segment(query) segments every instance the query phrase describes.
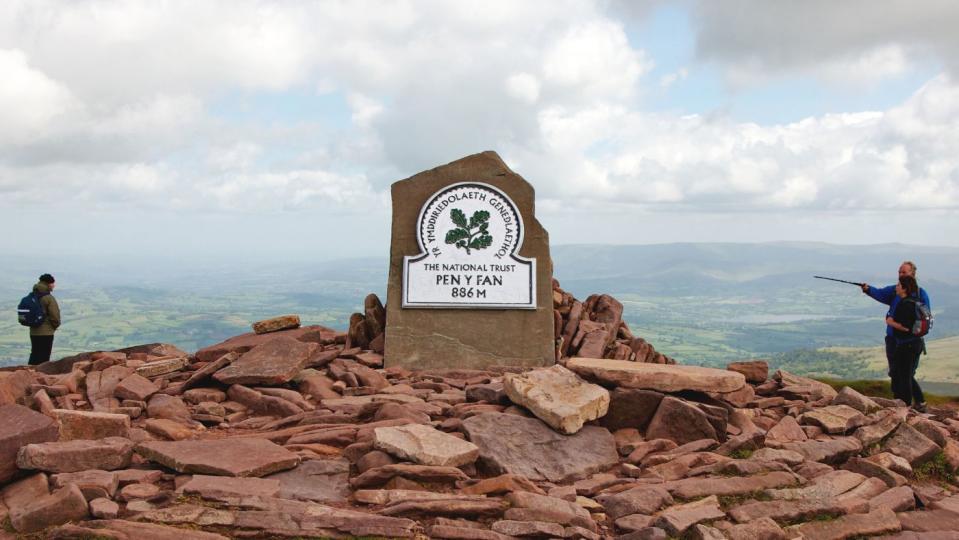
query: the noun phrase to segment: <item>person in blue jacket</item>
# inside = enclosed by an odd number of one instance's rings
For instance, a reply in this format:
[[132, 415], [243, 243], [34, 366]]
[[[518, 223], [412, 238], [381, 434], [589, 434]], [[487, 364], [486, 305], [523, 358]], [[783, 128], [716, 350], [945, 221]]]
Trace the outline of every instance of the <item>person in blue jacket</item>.
[[[889, 306], [886, 317], [894, 317], [901, 298], [896, 292], [897, 284], [895, 284], [880, 288], [873, 287], [866, 283], [862, 285], [862, 291], [875, 300]], [[889, 376], [892, 377], [894, 370], [894, 360], [897, 344], [893, 327], [886, 325], [885, 347]], [[919, 360], [917, 356], [912, 372], [911, 394], [915, 403], [915, 408], [920, 411], [925, 411], [926, 406], [923, 394], [914, 376]], [[900, 265], [898, 273], [899, 278], [906, 276], [916, 279], [917, 266], [911, 261], [905, 261]], [[920, 286], [919, 291], [919, 300], [931, 310], [932, 309], [928, 294]]]

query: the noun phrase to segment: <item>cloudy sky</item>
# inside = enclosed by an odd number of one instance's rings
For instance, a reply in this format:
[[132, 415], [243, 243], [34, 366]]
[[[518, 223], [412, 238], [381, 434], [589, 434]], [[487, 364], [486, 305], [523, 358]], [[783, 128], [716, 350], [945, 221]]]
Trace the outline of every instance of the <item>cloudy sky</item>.
[[495, 150], [537, 189], [538, 214], [555, 243], [808, 240], [844, 243], [900, 242], [959, 246], [959, 3], [951, 0], [674, 1], [316, 1], [86, 1], [4, 0], [0, 5], [0, 238], [4, 253], [43, 251], [113, 256], [197, 257], [201, 254], [247, 260], [263, 257], [337, 257], [384, 253], [389, 243], [389, 183], [478, 151]]

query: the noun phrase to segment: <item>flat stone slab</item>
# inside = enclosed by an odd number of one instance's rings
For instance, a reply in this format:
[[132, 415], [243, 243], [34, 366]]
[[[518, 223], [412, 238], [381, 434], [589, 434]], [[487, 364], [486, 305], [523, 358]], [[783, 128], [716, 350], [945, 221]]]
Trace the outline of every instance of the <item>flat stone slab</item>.
[[77, 484], [87, 501], [99, 498], [112, 498], [117, 490], [119, 485], [118, 475], [113, 471], [93, 470], [87, 470], [74, 473], [64, 473], [53, 475], [50, 479], [51, 487], [55, 489], [65, 487], [69, 484]]
[[35, 469], [48, 472], [63, 473], [83, 471], [91, 469], [112, 470], [126, 468], [131, 460], [134, 443], [128, 439], [116, 437], [109, 437], [101, 440], [76, 440], [64, 442], [51, 442], [36, 444], [29, 444], [21, 448], [17, 456], [17, 466], [22, 469]]
[[541, 521], [527, 521], [501, 520], [491, 524], [491, 531], [511, 537], [538, 537], [563, 538], [565, 533], [565, 528], [560, 524]]
[[[935, 531], [959, 531], [959, 514], [945, 509], [934, 509], [930, 510], [906, 512], [896, 514], [904, 530], [920, 532], [923, 533]], [[926, 538], [926, 536], [921, 536], [921, 538]]]
[[916, 509], [916, 500], [914, 491], [908, 486], [903, 485], [895, 488], [890, 489], [879, 495], [869, 500], [869, 510], [875, 510], [881, 508], [887, 508], [897, 512], [902, 512]]
[[768, 363], [763, 360], [751, 360], [745, 361], [733, 362], [727, 365], [727, 370], [738, 372], [743, 374], [749, 383], [760, 384], [766, 381], [768, 377]]
[[619, 360], [610, 360], [578, 357], [568, 360], [566, 367], [587, 379], [622, 387], [648, 389], [663, 392], [679, 392], [685, 390], [726, 393], [738, 390], [746, 384], [745, 376], [738, 372], [695, 366], [642, 363]]
[[380, 466], [366, 471], [350, 480], [352, 488], [363, 489], [381, 485], [396, 477], [400, 477], [418, 482], [439, 483], [451, 483], [470, 479], [461, 469], [455, 467], [433, 466], [399, 463]]
[[831, 405], [837, 405], [842, 404], [847, 405], [865, 414], [870, 414], [882, 408], [875, 401], [853, 389], [845, 385], [839, 392], [836, 397], [832, 400]]
[[155, 377], [178, 371], [189, 365], [189, 359], [185, 357], [175, 358], [159, 360], [150, 362], [135, 369], [135, 373], [145, 378]]
[[469, 499], [426, 500], [406, 501], [391, 505], [378, 511], [379, 514], [387, 516], [416, 515], [426, 515], [475, 518], [486, 517], [494, 517], [502, 515], [505, 509], [501, 500], [482, 497], [473, 497]]
[[783, 500], [801, 500], [820, 499], [837, 497], [857, 487], [865, 481], [865, 476], [854, 472], [843, 470], [838, 470], [824, 474], [813, 479], [812, 484], [799, 488], [779, 489], [767, 490], [766, 492], [772, 499]]
[[337, 334], [336, 330], [316, 325], [262, 334], [252, 332], [233, 337], [223, 342], [198, 350], [195, 355], [198, 362], [212, 362], [225, 355], [232, 352], [241, 355], [254, 348], [279, 336], [289, 337], [301, 342], [318, 344], [325, 343], [333, 343]]
[[843, 434], [851, 430], [864, 425], [867, 421], [866, 417], [858, 410], [848, 405], [841, 404], [818, 408], [803, 414], [800, 418], [800, 423], [810, 425], [816, 425], [822, 428], [826, 433], [833, 434]]
[[135, 451], [145, 458], [182, 473], [204, 474], [222, 476], [251, 477], [259, 477], [292, 468], [298, 465], [300, 460], [298, 456], [278, 445], [265, 439], [249, 438], [236, 438], [232, 439], [176, 441], [149, 441], [138, 444]]
[[[868, 477], [877, 478], [883, 481], [888, 487], [893, 488], [904, 485], [908, 483], [908, 479], [897, 473], [874, 461], [861, 458], [854, 456], [843, 465], [843, 469], [858, 473]], [[883, 453], [888, 456], [897, 457], [887, 453]]]
[[615, 465], [619, 461], [614, 438], [607, 429], [595, 426], [587, 426], [574, 435], [568, 436], [557, 433], [538, 419], [498, 413], [486, 413], [471, 417], [463, 421], [464, 429], [471, 441], [479, 447], [480, 462], [496, 474], [508, 473], [524, 476], [533, 481], [546, 480], [556, 482], [572, 478], [580, 478]]
[[280, 385], [291, 381], [305, 366], [319, 346], [314, 343], [304, 343], [282, 335], [255, 347], [228, 366], [213, 375], [214, 379], [225, 384], [235, 384]]
[[228, 537], [218, 534], [151, 523], [129, 521], [121, 519], [106, 519], [84, 522], [84, 526], [110, 533], [114, 532], [119, 534], [121, 538], [125, 537], [146, 540], [228, 540]]
[[718, 498], [713, 495], [700, 500], [670, 507], [660, 513], [653, 525], [666, 530], [671, 536], [679, 536], [683, 534], [694, 525], [701, 522], [714, 520], [722, 518], [727, 514], [720, 509]]
[[587, 510], [576, 503], [555, 497], [545, 496], [527, 492], [512, 492], [505, 497], [511, 507], [505, 514], [506, 519], [522, 521], [549, 521], [569, 525], [584, 527], [595, 532], [598, 528]]
[[884, 508], [865, 514], [852, 514], [830, 521], [808, 522], [801, 525], [796, 529], [806, 538], [820, 540], [842, 540], [855, 537], [869, 536], [887, 533], [898, 532], [902, 528], [900, 522], [895, 513], [891, 510]]
[[790, 486], [799, 483], [799, 478], [794, 474], [786, 472], [777, 471], [770, 473], [744, 477], [704, 478], [688, 478], [664, 483], [663, 487], [674, 496], [683, 499], [690, 499], [712, 495], [743, 495], [764, 489]]
[[906, 459], [914, 467], [932, 459], [941, 449], [930, 439], [907, 423], [902, 423], [889, 438], [882, 443], [882, 450]]
[[185, 495], [198, 495], [205, 499], [228, 502], [232, 500], [248, 497], [262, 497], [267, 498], [276, 497], [280, 490], [280, 481], [274, 479], [213, 476], [198, 474], [180, 488]]
[[341, 502], [346, 501], [350, 494], [349, 478], [350, 464], [348, 460], [342, 459], [333, 460], [310, 460], [302, 463], [294, 469], [270, 475], [267, 479], [279, 482], [280, 487], [278, 497], [286, 499], [316, 502]]
[[746, 523], [766, 517], [782, 522], [806, 521], [821, 516], [836, 516], [844, 514], [843, 505], [833, 498], [825, 498], [823, 499], [791, 500], [751, 501], [735, 507], [729, 510], [729, 514], [737, 523]]
[[616, 494], [598, 498], [609, 516], [614, 519], [633, 514], [639, 514], [652, 515], [663, 507], [674, 503], [668, 491], [658, 485], [650, 485], [636, 487]]
[[425, 465], [448, 466], [456, 467], [475, 462], [479, 454], [479, 448], [474, 444], [426, 425], [418, 424], [410, 424], [401, 426], [375, 428], [373, 440], [375, 448], [382, 450], [401, 458]]
[[797, 452], [802, 455], [808, 460], [829, 464], [836, 464], [844, 462], [850, 457], [859, 453], [863, 447], [861, 442], [856, 437], [840, 437], [835, 439], [821, 441], [817, 440], [811, 440], [781, 444], [780, 448]]
[[560, 365], [532, 370], [521, 374], [507, 373], [504, 378], [504, 389], [510, 400], [529, 409], [533, 414], [555, 429], [566, 434], [573, 434], [580, 430], [585, 422], [604, 416], [608, 410], [610, 402], [610, 392], [598, 385], [586, 382], [571, 371]]
[[772, 378], [780, 382], [783, 387], [792, 387], [808, 390], [809, 396], [815, 399], [824, 398], [834, 399], [839, 393], [827, 384], [813, 379], [796, 375], [783, 370], [778, 370], [774, 373]]
[[158, 386], [148, 379], [140, 374], [134, 373], [119, 382], [114, 391], [115, 398], [141, 401], [146, 401], [148, 398], [159, 390]]
[[775, 521], [770, 518], [758, 518], [760, 519], [730, 527], [724, 531], [727, 538], [734, 540], [787, 540], [787, 535], [783, 530]]
[[863, 426], [856, 430], [854, 436], [861, 441], [862, 445], [866, 447], [879, 443], [897, 429], [902, 421], [896, 414], [887, 414], [878, 421], [872, 424]]
[[18, 470], [16, 463], [17, 454], [20, 448], [31, 443], [40, 443], [56, 441], [59, 435], [59, 429], [57, 423], [52, 419], [24, 406], [13, 404], [0, 405], [0, 485], [5, 484], [17, 474]]
[[94, 440], [109, 437], [127, 437], [130, 426], [130, 419], [128, 415], [100, 412], [58, 409], [54, 409], [54, 413], [60, 425], [60, 441], [65, 441], [81, 439], [86, 440]]
[[475, 494], [462, 494], [440, 493], [430, 491], [426, 491], [395, 489], [388, 489], [368, 490], [362, 489], [353, 492], [353, 499], [362, 503], [376, 505], [390, 505], [406, 501], [417, 500], [476, 500], [478, 496]]
[[255, 322], [251, 325], [255, 334], [264, 334], [277, 331], [298, 328], [301, 323], [299, 315], [286, 315]]

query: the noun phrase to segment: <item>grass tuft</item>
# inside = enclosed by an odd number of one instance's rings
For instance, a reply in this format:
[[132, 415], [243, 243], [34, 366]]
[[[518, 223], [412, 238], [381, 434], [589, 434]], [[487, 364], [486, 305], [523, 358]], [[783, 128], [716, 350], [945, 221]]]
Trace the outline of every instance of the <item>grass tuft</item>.
[[949, 464], [944, 453], [940, 451], [929, 461], [918, 466], [913, 469], [914, 476], [919, 480], [935, 480], [953, 483], [957, 480], [955, 476], [956, 471]]
[[758, 490], [753, 492], [740, 495], [721, 495], [717, 497], [722, 510], [727, 511], [731, 508], [747, 502], [758, 501], [769, 501], [773, 499], [763, 490]]

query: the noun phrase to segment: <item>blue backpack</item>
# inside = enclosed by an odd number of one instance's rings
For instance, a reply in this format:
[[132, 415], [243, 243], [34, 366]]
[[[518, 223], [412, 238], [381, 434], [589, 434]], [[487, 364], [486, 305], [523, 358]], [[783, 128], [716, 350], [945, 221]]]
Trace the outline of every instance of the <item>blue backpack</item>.
[[21, 300], [17, 308], [18, 318], [21, 325], [31, 327], [38, 327], [42, 325], [46, 317], [45, 312], [40, 302], [40, 298], [44, 295], [32, 292]]

